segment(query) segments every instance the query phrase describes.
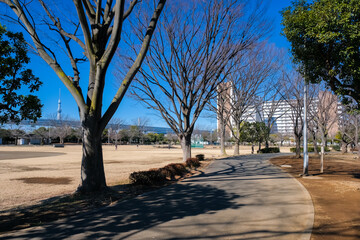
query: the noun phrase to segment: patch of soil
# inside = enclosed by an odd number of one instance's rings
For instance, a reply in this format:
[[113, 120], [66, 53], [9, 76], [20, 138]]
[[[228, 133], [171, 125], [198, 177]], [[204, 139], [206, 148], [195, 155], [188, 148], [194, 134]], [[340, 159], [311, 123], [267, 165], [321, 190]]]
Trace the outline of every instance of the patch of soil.
[[71, 183], [71, 178], [63, 177], [52, 178], [50, 177], [31, 177], [27, 178], [23, 178], [13, 179], [22, 181], [27, 184], [49, 184], [62, 185], [66, 185]]
[[349, 240], [360, 239], [360, 181], [359, 177], [360, 173], [360, 161], [354, 158], [352, 154], [327, 154], [324, 159], [324, 173], [320, 174], [320, 158], [317, 156], [310, 156], [309, 163], [309, 171], [310, 177], [300, 177], [303, 167], [303, 159], [297, 159], [293, 157], [285, 156], [278, 157], [270, 160], [273, 164], [278, 166], [285, 165], [291, 165], [291, 168], [281, 168], [285, 171], [293, 175], [307, 189], [311, 196], [313, 201], [315, 212], [315, 216], [311, 240], [336, 240], [340, 239]]
[[[177, 182], [194, 175], [202, 173], [202, 169], [206, 168], [213, 160], [206, 160], [201, 162], [202, 164], [200, 168], [193, 170], [184, 176], [173, 181], [168, 181], [165, 185], [159, 186], [147, 186], [128, 184], [127, 183], [109, 187], [104, 191], [100, 193], [88, 194], [82, 194], [76, 193], [68, 195], [56, 197], [44, 200], [40, 204], [24, 207], [19, 207], [2, 211], [0, 211], [0, 234], [3, 232], [7, 232], [40, 225], [63, 218], [93, 210], [97, 208], [107, 206], [123, 200], [129, 199], [149, 191], [152, 191], [157, 189]], [[30, 183], [38, 183], [55, 184], [52, 182], [61, 182], [60, 178], [25, 178], [17, 180], [20, 180], [30, 181]], [[65, 178], [61, 180], [64, 182]]]

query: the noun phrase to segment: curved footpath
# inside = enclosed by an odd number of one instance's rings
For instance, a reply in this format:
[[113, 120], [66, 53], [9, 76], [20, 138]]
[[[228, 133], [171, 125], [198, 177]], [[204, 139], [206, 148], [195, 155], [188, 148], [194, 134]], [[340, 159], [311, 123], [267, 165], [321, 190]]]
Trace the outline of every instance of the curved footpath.
[[0, 236], [5, 239], [160, 239], [287, 239], [310, 239], [314, 215], [312, 201], [306, 190], [294, 179], [279, 169], [271, 165], [267, 160], [275, 154], [240, 156], [217, 160], [201, 174], [153, 192], [146, 193], [133, 199], [122, 202], [84, 214], [60, 220], [47, 225], [27, 229]]

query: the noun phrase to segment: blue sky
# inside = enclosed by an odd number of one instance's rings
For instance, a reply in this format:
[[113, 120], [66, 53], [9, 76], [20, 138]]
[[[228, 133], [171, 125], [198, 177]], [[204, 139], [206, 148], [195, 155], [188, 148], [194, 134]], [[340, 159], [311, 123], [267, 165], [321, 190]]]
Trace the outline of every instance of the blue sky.
[[[44, 84], [36, 94], [38, 95], [44, 105], [43, 110], [43, 118], [47, 118], [51, 115], [56, 113], [59, 94], [59, 89], [61, 89], [62, 115], [67, 116], [72, 119], [79, 119], [77, 106], [71, 95], [52, 70], [42, 59], [35, 55], [31, 55], [31, 63], [27, 66], [32, 69], [35, 75], [39, 77]], [[147, 109], [141, 104], [127, 97], [125, 97], [114, 117], [123, 119], [130, 124], [139, 117], [146, 117], [151, 118], [150, 125], [154, 126], [167, 127], [166, 123], [152, 111]], [[291, 0], [264, 0], [264, 3], [269, 5], [268, 15], [274, 20], [274, 29], [269, 41], [275, 43], [276, 46], [282, 48], [289, 48], [289, 45], [284, 37], [280, 36], [281, 28], [280, 24], [281, 20], [281, 16], [279, 12], [284, 8], [290, 5]], [[107, 75], [107, 80], [105, 88], [104, 101], [104, 106], [107, 106], [111, 101], [116, 91], [116, 88], [114, 82], [115, 79], [110, 68]], [[202, 117], [198, 121], [198, 127], [202, 129], [216, 129], [216, 119], [211, 119]], [[82, 81], [87, 81], [84, 75]], [[170, 4], [171, 0], [166, 3]], [[87, 66], [85, 62], [83, 66]], [[82, 71], [86, 71], [85, 67]]]

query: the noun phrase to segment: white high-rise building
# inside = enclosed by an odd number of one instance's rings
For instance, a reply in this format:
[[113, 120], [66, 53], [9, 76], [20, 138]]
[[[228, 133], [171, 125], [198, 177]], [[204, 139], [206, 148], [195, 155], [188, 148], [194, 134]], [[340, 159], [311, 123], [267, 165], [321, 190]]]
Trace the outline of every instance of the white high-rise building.
[[[266, 122], [271, 121], [273, 124], [271, 130], [272, 133], [280, 133], [286, 135], [292, 135], [294, 132], [294, 128], [296, 119], [297, 117], [300, 125], [303, 117], [303, 113], [302, 111], [300, 115], [294, 112], [294, 106], [296, 106], [296, 100], [282, 100], [261, 102], [259, 99], [258, 103], [247, 107], [245, 112], [242, 117], [242, 121], [253, 122]], [[341, 105], [339, 104], [335, 95], [327, 91], [323, 91], [325, 92], [320, 92], [317, 98], [311, 100], [308, 106], [308, 112], [311, 112], [313, 114], [325, 114], [318, 111], [325, 106], [331, 106], [326, 110], [330, 118], [334, 120], [335, 123], [332, 123], [329, 129], [329, 135], [335, 135], [338, 130], [337, 118], [339, 111]], [[230, 129], [227, 126], [227, 130], [231, 136], [231, 133]], [[303, 107], [304, 106], [299, 107], [303, 112]], [[233, 122], [233, 119], [230, 118], [230, 121]], [[326, 111], [323, 108], [322, 111]], [[231, 87], [229, 91], [231, 91]]]

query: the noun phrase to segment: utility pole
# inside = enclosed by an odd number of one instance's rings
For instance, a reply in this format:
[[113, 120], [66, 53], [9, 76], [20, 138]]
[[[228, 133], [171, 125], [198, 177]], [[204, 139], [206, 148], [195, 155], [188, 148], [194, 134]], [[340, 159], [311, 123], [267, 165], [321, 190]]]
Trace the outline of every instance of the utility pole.
[[305, 79], [304, 90], [304, 116], [303, 123], [304, 121], [303, 128], [303, 137], [304, 141], [303, 152], [304, 159], [303, 166], [303, 176], [307, 176], [308, 174], [308, 167], [309, 159], [308, 152], [307, 133], [307, 101], [308, 85], [306, 81]]

